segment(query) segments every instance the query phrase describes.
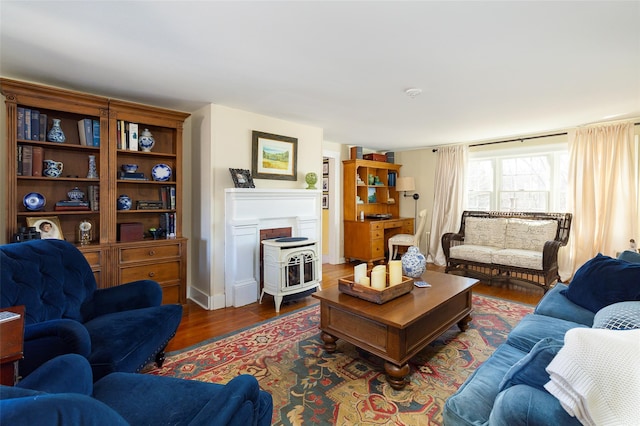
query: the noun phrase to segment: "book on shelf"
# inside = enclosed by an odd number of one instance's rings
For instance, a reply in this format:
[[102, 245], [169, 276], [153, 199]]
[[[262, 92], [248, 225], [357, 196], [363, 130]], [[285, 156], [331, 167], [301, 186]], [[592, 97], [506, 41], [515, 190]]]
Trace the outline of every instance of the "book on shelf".
[[176, 238], [176, 216], [175, 211], [171, 213], [164, 213], [160, 214], [160, 226], [165, 232], [167, 238]]
[[28, 145], [24, 145], [22, 151], [22, 176], [32, 176], [33, 165], [32, 160], [33, 162], [33, 147]]
[[22, 177], [23, 173], [23, 145], [18, 144], [17, 149], [17, 175]]
[[99, 186], [95, 185], [89, 185], [88, 188], [87, 195], [89, 204], [92, 211], [99, 211]]
[[139, 127], [137, 123], [128, 123], [129, 128], [128, 149], [131, 151], [138, 151], [138, 135], [139, 137], [138, 130], [138, 126]]
[[55, 203], [56, 206], [77, 207], [89, 207], [89, 202], [87, 201], [73, 200], [61, 200]]
[[116, 145], [117, 149], [122, 149], [122, 145], [121, 128], [121, 124], [122, 126], [121, 120], [117, 120], [116, 123]]
[[164, 186], [159, 189], [160, 195], [160, 199], [163, 204], [163, 208], [168, 209], [174, 210], [176, 207], [176, 194], [175, 187], [169, 186]]
[[100, 121], [98, 120], [92, 120], [92, 144], [95, 148], [100, 146]]
[[163, 201], [155, 200], [140, 200], [136, 202], [136, 208], [142, 210], [162, 209], [164, 208], [162, 202]]
[[89, 211], [91, 210], [89, 206], [69, 206], [63, 205], [61, 206], [57, 205], [55, 206], [54, 207], [54, 211]]
[[121, 145], [121, 149], [127, 150], [128, 148], [128, 142], [127, 138], [128, 138], [127, 130], [127, 126], [124, 120], [119, 120], [120, 124], [120, 131]]
[[25, 108], [24, 111], [24, 139], [27, 140], [31, 140], [31, 109]]
[[37, 146], [32, 146], [32, 176], [42, 176], [43, 167], [44, 153], [44, 148]]
[[80, 143], [83, 146], [93, 146], [93, 127], [91, 119], [86, 118], [78, 121], [78, 128]]
[[32, 110], [31, 113], [31, 140], [39, 141], [40, 139], [40, 114], [38, 110]]
[[25, 130], [24, 122], [25, 112], [25, 108], [21, 107], [17, 107], [17, 139], [22, 140], [20, 139], [25, 140], [24, 133], [24, 128]]
[[39, 127], [40, 125], [39, 140], [42, 141], [46, 141], [48, 118], [47, 114], [41, 113], [40, 114], [40, 120]]

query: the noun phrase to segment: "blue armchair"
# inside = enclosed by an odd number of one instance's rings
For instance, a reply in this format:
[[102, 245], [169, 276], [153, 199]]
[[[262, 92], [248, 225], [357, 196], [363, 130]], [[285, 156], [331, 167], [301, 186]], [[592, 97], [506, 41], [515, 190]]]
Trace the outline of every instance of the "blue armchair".
[[60, 240], [37, 240], [0, 246], [0, 307], [25, 305], [24, 357], [19, 366], [19, 374], [24, 378], [45, 362], [59, 355], [73, 353], [83, 356], [90, 362], [95, 381], [112, 372], [136, 372], [153, 360], [160, 366], [164, 359], [164, 349], [169, 341], [174, 336], [182, 316], [182, 305], [161, 305], [162, 293], [159, 284], [148, 279], [103, 289], [97, 289], [96, 282], [90, 266], [83, 255], [73, 244]]
[[15, 387], [0, 386], [0, 424], [19, 426], [37, 424], [43, 426], [84, 425], [110, 426], [117, 425], [187, 425], [191, 426], [212, 425], [245, 425], [266, 426], [271, 424], [273, 404], [271, 395], [260, 389], [256, 379], [249, 375], [237, 376], [225, 385], [141, 374], [123, 373], [112, 373], [93, 383], [91, 368], [85, 358], [76, 354], [67, 354], [55, 358], [45, 363]]

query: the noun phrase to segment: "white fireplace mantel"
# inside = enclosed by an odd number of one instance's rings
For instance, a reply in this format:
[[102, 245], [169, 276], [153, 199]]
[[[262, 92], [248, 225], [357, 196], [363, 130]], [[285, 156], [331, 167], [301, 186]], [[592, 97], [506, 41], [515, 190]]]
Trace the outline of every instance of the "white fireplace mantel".
[[291, 227], [293, 237], [306, 237], [320, 241], [321, 237], [321, 190], [284, 189], [227, 188], [225, 192], [225, 292], [226, 306], [243, 306], [257, 301], [259, 296], [260, 258], [260, 230], [275, 228]]

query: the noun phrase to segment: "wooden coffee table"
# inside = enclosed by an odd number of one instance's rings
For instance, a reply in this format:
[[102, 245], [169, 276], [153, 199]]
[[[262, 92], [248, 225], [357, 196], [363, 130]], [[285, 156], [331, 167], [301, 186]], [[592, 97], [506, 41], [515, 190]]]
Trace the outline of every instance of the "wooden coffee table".
[[325, 350], [330, 353], [335, 352], [337, 339], [342, 339], [385, 360], [385, 372], [390, 385], [395, 389], [402, 389], [406, 384], [405, 378], [409, 372], [407, 361], [456, 323], [462, 332], [467, 329], [472, 309], [472, 288], [479, 280], [430, 271], [426, 271], [421, 278], [433, 286], [429, 288], [414, 287], [412, 292], [380, 305], [342, 293], [337, 286], [316, 293], [312, 296], [319, 299], [321, 312], [320, 327]]

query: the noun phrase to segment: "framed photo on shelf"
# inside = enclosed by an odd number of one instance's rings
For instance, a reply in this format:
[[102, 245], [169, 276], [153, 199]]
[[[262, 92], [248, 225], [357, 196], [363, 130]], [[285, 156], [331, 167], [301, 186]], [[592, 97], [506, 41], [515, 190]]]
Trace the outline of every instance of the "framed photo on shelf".
[[26, 219], [28, 227], [35, 227], [37, 232], [40, 232], [41, 236], [41, 239], [57, 239], [64, 240], [61, 226], [59, 220], [57, 216], [53, 216], [49, 217], [27, 217]]
[[329, 163], [328, 161], [324, 161], [323, 163], [323, 167], [322, 172], [324, 176], [328, 176], [329, 172]]
[[297, 180], [297, 138], [288, 137], [256, 131], [252, 131], [252, 173], [255, 178], [261, 179], [284, 180]]
[[246, 169], [239, 169], [229, 168], [229, 170], [235, 186], [235, 188], [255, 188], [255, 186], [250, 171]]
[[323, 177], [322, 180], [322, 190], [324, 191], [328, 191], [329, 189], [329, 178], [327, 177]]
[[329, 194], [327, 193], [323, 193], [322, 196], [322, 208], [324, 209], [328, 209], [329, 207]]

